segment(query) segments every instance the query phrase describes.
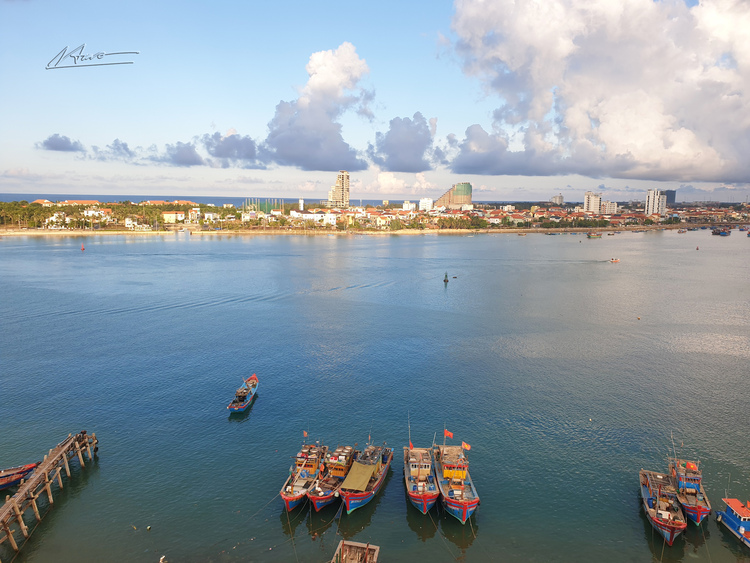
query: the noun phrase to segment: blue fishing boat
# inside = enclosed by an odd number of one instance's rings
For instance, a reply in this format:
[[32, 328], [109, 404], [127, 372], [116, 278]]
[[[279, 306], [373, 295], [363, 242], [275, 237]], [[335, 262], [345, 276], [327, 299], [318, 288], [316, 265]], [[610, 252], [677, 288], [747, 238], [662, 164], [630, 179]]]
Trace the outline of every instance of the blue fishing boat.
[[731, 498], [722, 499], [726, 504], [728, 508], [724, 511], [717, 511], [717, 521], [724, 525], [730, 532], [742, 542], [745, 546], [750, 547], [750, 503], [745, 505], [737, 499]]
[[35, 463], [29, 464], [0, 471], [0, 490], [8, 488], [17, 484], [23, 479], [27, 477], [39, 465], [39, 461]]
[[711, 513], [711, 506], [702, 484], [702, 473], [699, 468], [699, 462], [674, 458], [669, 458], [669, 471], [677, 486], [677, 498], [689, 519], [698, 525]]
[[672, 546], [674, 541], [687, 527], [686, 519], [678, 501], [673, 481], [668, 475], [640, 469], [640, 487], [643, 507], [646, 515], [653, 528], [663, 536], [668, 545]]
[[425, 515], [436, 502], [440, 494], [436, 484], [433, 472], [432, 453], [429, 448], [413, 448], [410, 441], [410, 447], [404, 447], [404, 474], [407, 493], [411, 503]]
[[354, 461], [361, 453], [350, 446], [338, 446], [335, 451], [327, 453], [317, 479], [313, 486], [307, 493], [307, 497], [311, 501], [316, 512], [335, 501], [340, 495], [340, 490], [347, 475]]
[[[469, 463], [464, 450], [470, 449], [469, 445], [462, 442], [462, 446], [440, 445], [433, 445], [433, 452], [435, 473], [442, 503], [447, 512], [465, 524], [478, 506], [480, 501], [475, 487], [469, 473]], [[452, 433], [444, 429], [444, 435], [452, 437]]]
[[322, 462], [327, 452], [327, 447], [317, 444], [304, 444], [295, 458], [295, 463], [290, 467], [289, 476], [279, 494], [284, 501], [286, 510], [290, 511], [299, 506], [313, 486], [318, 477]]
[[227, 407], [231, 412], [241, 412], [245, 411], [257, 395], [258, 381], [256, 374], [251, 375], [248, 379], [244, 379], [242, 386], [237, 390], [234, 398]]
[[370, 502], [381, 488], [391, 464], [393, 457], [393, 450], [384, 446], [367, 445], [359, 457], [354, 461], [350, 470], [341, 487], [340, 494], [344, 502], [348, 514]]

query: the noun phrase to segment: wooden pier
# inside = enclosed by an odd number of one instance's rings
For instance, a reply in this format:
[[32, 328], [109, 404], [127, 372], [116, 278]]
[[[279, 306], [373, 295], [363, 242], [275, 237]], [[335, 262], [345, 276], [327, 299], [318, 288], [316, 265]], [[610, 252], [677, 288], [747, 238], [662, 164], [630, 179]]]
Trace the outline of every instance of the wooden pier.
[[[75, 435], [69, 434], [67, 438], [50, 450], [28, 479], [21, 482], [16, 493], [12, 497], [6, 496], [5, 504], [0, 509], [0, 545], [7, 541], [13, 550], [17, 553], [30, 535], [31, 531], [24, 518], [26, 511], [31, 508], [37, 523], [42, 519], [37, 500], [41, 495], [45, 495], [50, 507], [54, 504], [52, 489], [55, 483], [63, 490], [62, 470], [70, 478], [70, 461], [77, 456], [80, 466], [85, 468], [84, 453], [92, 462], [98, 449], [98, 441], [95, 434], [88, 435], [85, 430]], [[14, 534], [19, 532], [22, 537], [15, 538]]]

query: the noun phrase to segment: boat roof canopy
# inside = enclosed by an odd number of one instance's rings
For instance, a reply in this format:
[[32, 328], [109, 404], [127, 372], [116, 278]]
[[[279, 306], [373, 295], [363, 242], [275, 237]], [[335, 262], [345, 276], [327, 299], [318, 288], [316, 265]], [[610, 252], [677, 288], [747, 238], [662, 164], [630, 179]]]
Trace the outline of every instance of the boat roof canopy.
[[750, 509], [737, 499], [731, 498], [724, 498], [723, 501], [731, 508], [741, 517], [750, 517]]
[[359, 491], [365, 491], [368, 484], [376, 468], [376, 465], [365, 465], [355, 461], [342, 485], [343, 489]]

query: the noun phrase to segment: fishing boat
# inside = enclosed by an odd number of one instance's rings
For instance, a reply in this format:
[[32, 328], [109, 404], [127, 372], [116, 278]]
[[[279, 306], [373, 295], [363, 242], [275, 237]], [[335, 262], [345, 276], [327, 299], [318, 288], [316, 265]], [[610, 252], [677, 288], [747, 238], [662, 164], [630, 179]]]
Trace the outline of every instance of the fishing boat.
[[688, 518], [698, 525], [711, 513], [711, 506], [702, 484], [702, 473], [699, 468], [699, 462], [674, 458], [669, 458], [669, 470], [677, 486], [677, 498]]
[[[463, 446], [443, 445], [433, 445], [433, 452], [435, 473], [442, 503], [447, 512], [465, 524], [477, 507], [480, 501], [475, 487], [469, 473], [469, 464]], [[453, 434], [444, 431], [446, 436]]]
[[619, 263], [620, 261], [620, 259], [618, 258], [611, 258], [610, 261], [612, 263]]
[[241, 387], [237, 389], [234, 399], [230, 403], [226, 408], [233, 412], [244, 412], [252, 402], [257, 394], [258, 380], [256, 374], [251, 375], [248, 379], [244, 379]]
[[17, 484], [23, 479], [27, 477], [39, 465], [39, 461], [35, 463], [29, 464], [0, 471], [0, 490], [8, 488]]
[[410, 441], [410, 447], [404, 447], [404, 474], [407, 493], [411, 503], [425, 515], [436, 502], [439, 496], [439, 491], [436, 485], [432, 469], [432, 453], [430, 448], [413, 448]]
[[587, 234], [587, 238], [592, 239], [596, 238], [600, 238], [602, 237], [602, 233], [598, 232], [588, 232]]
[[314, 484], [319, 473], [321, 463], [327, 452], [327, 447], [317, 444], [304, 444], [298, 453], [295, 458], [295, 462], [290, 468], [290, 474], [280, 492], [280, 496], [284, 501], [286, 510], [290, 511], [297, 507], [304, 499]]
[[393, 457], [393, 450], [384, 446], [376, 446], [369, 443], [364, 450], [353, 463], [351, 468], [339, 491], [344, 502], [348, 514], [370, 502], [381, 488], [391, 464]]
[[681, 229], [677, 229], [679, 230], [676, 232], [680, 233], [678, 234], [687, 233], [687, 229], [683, 229], [685, 228]]
[[673, 481], [668, 475], [640, 469], [640, 487], [643, 507], [647, 517], [653, 528], [663, 536], [668, 545], [672, 546], [676, 537], [686, 529], [687, 523], [683, 512], [678, 501]]
[[377, 563], [379, 554], [380, 547], [374, 545], [357, 542], [341, 540], [330, 563]]
[[746, 505], [737, 499], [733, 498], [723, 498], [722, 500], [726, 503], [727, 507], [725, 511], [717, 511], [717, 521], [722, 524], [736, 537], [746, 546], [750, 548], [750, 502]]
[[311, 501], [316, 512], [332, 502], [339, 497], [341, 487], [354, 461], [360, 452], [349, 446], [338, 446], [335, 451], [327, 453], [323, 465], [316, 481], [313, 486], [307, 493], [307, 497]]

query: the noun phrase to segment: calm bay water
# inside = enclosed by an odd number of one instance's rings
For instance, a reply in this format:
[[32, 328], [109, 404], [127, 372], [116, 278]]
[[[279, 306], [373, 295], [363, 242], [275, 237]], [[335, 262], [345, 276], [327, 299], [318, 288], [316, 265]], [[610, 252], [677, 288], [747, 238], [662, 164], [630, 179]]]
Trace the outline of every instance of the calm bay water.
[[[750, 553], [711, 519], [700, 529], [693, 526], [670, 548], [654, 535], [639, 507], [638, 469], [665, 470], [672, 431], [680, 454], [702, 460], [708, 496], [718, 509], [727, 486], [731, 496], [750, 500], [750, 457], [746, 437], [750, 356], [750, 239], [735, 231], [731, 237], [712, 237], [709, 232], [663, 232], [621, 234], [596, 240], [574, 235], [200, 237], [180, 234], [166, 237], [0, 238], [0, 467], [34, 461], [70, 432], [86, 429], [100, 437], [99, 461], [75, 474], [17, 560], [27, 562], [120, 561], [271, 561], [329, 561], [340, 537], [379, 544], [383, 560], [486, 561], [750, 561]], [[371, 505], [339, 518], [333, 506], [317, 514], [305, 507], [287, 515], [277, 495], [305, 431], [330, 446], [384, 440], [397, 451], [386, 486]], [[444, 425], [470, 446], [471, 471], [483, 503], [467, 526], [436, 510], [424, 517], [406, 502], [400, 452], [407, 442], [407, 412], [415, 445], [429, 445]], [[258, 399], [245, 417], [229, 417], [225, 408], [242, 378], [255, 372], [260, 380]]]

